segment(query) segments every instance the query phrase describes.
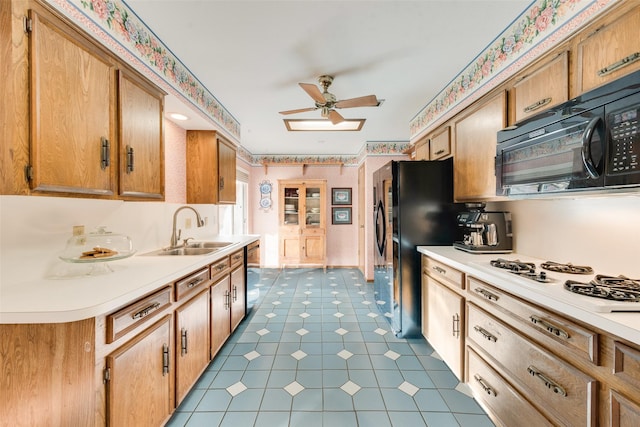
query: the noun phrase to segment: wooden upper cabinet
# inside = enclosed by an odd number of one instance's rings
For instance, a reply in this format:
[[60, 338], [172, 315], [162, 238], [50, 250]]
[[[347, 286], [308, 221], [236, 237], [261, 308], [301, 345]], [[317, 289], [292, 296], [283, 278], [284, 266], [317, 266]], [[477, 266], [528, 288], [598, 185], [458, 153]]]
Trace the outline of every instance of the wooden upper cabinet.
[[450, 157], [452, 154], [451, 140], [450, 133], [450, 128], [451, 127], [447, 126], [435, 132], [430, 141], [429, 148], [429, 160], [438, 160]]
[[197, 131], [187, 131], [187, 203], [214, 204], [235, 204], [235, 174], [236, 152], [233, 146], [218, 135], [216, 131], [199, 130]]
[[223, 204], [235, 204], [236, 200], [236, 148], [224, 139], [218, 138], [218, 171], [219, 175], [218, 196], [218, 203]]
[[510, 123], [514, 123], [568, 100], [569, 92], [569, 69], [568, 52], [564, 51], [534, 70], [517, 80], [511, 91], [512, 110]]
[[413, 160], [429, 160], [429, 140], [426, 138], [422, 140], [417, 142], [414, 147], [414, 151], [415, 157]]
[[165, 94], [139, 77], [133, 72], [120, 69], [118, 73], [119, 115], [120, 132], [119, 145], [119, 195], [127, 198], [164, 200], [164, 157], [162, 123], [163, 107]]
[[506, 124], [506, 92], [502, 91], [476, 107], [472, 106], [471, 112], [465, 115], [455, 122], [454, 189], [454, 199], [459, 202], [491, 199], [496, 197], [495, 159], [497, 140], [497, 131], [504, 128]]
[[635, 8], [604, 24], [578, 42], [577, 49], [576, 91], [572, 96], [576, 96], [615, 79], [640, 69], [640, 6]]
[[116, 190], [116, 174], [114, 168], [117, 153], [115, 109], [116, 103], [115, 87], [116, 66], [109, 56], [91, 44], [85, 37], [58, 18], [44, 10], [37, 9], [29, 12], [31, 27], [29, 56], [30, 62], [30, 120], [31, 136], [30, 165], [27, 170], [33, 192], [45, 192], [112, 196]]

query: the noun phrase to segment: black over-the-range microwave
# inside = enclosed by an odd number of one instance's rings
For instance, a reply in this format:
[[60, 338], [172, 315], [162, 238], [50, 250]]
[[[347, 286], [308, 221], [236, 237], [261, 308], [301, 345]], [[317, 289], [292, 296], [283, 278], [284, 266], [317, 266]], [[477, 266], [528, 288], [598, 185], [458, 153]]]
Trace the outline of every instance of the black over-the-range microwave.
[[621, 189], [640, 186], [640, 70], [586, 93], [498, 132], [497, 137], [496, 170], [497, 196], [512, 196], [579, 191]]

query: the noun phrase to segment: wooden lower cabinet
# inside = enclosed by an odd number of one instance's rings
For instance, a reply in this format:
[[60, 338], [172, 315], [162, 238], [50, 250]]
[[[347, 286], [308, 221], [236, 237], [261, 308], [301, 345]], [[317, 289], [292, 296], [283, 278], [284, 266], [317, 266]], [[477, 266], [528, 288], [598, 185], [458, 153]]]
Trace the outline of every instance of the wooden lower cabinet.
[[422, 333], [453, 372], [460, 380], [464, 380], [464, 342], [465, 334], [464, 329], [465, 325], [464, 316], [464, 273], [450, 266], [423, 255], [421, 260], [422, 276]]
[[466, 356], [467, 363], [466, 374], [470, 388], [480, 403], [487, 411], [496, 424], [501, 425], [505, 427], [523, 425], [523, 420], [526, 420], [526, 425], [540, 427], [554, 425], [547, 419], [534, 407], [481, 357], [468, 345]]
[[425, 275], [428, 307], [427, 312], [427, 329], [425, 336], [433, 347], [459, 379], [463, 379], [463, 354], [464, 336], [463, 327], [464, 323], [463, 314], [464, 299], [460, 295], [428, 276]]
[[524, 393], [538, 404], [539, 408], [560, 423], [565, 425], [596, 426], [597, 406], [597, 383], [595, 379], [555, 356], [545, 349], [540, 347], [504, 323], [468, 301], [467, 306], [467, 342], [487, 354]]
[[176, 406], [181, 402], [206, 367], [210, 359], [209, 326], [210, 322], [209, 309], [209, 290], [207, 289], [181, 306], [175, 311], [176, 331], [176, 385]]
[[231, 329], [232, 333], [236, 329], [240, 322], [245, 317], [246, 311], [246, 301], [245, 278], [245, 271], [244, 266], [235, 269], [230, 276], [231, 294], [230, 298], [231, 302]]
[[230, 277], [227, 275], [215, 283], [211, 288], [210, 296], [211, 300], [211, 339], [211, 358], [215, 356], [231, 334], [230, 321], [231, 317], [230, 310]]
[[172, 377], [173, 373], [172, 362], [173, 347], [171, 337], [172, 317], [167, 315], [111, 354], [106, 358], [107, 374], [107, 426], [141, 426], [157, 427], [166, 422], [173, 410], [172, 390], [173, 384]]

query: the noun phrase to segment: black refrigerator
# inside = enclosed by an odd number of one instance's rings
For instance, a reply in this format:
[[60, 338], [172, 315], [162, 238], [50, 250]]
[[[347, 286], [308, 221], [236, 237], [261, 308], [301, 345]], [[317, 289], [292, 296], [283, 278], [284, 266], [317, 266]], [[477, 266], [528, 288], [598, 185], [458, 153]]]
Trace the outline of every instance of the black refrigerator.
[[453, 204], [453, 158], [440, 161], [391, 161], [374, 173], [374, 203], [375, 245], [374, 252], [374, 289], [377, 305], [382, 314], [387, 318], [395, 335], [399, 337], [408, 338], [421, 336], [421, 255], [415, 247], [426, 245], [451, 245], [459, 233], [456, 221], [457, 213], [464, 209], [464, 204]]

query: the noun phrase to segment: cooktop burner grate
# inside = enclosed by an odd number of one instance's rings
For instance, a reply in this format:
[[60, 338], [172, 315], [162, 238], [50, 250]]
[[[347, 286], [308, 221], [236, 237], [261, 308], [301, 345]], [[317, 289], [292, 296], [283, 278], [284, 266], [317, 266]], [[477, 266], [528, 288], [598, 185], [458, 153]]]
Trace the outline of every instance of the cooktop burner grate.
[[494, 267], [508, 270], [509, 272], [522, 277], [544, 283], [548, 283], [553, 281], [552, 279], [548, 278], [545, 272], [537, 273], [535, 264], [518, 260], [508, 260], [500, 258], [499, 259], [491, 260], [490, 264]]
[[490, 261], [490, 264], [495, 267], [510, 270], [514, 272], [535, 272], [535, 264], [531, 263], [523, 262], [519, 260], [513, 260], [513, 261], [500, 258]]
[[570, 280], [567, 280], [564, 285], [565, 289], [578, 294], [593, 297], [617, 301], [640, 302], [640, 280], [634, 279], [630, 279], [624, 276], [617, 276], [617, 277], [602, 275], [597, 275], [594, 279], [588, 283], [584, 283]]
[[564, 264], [551, 261], [547, 261], [540, 264], [541, 268], [551, 271], [556, 272], [574, 274], [593, 274], [593, 269], [588, 266], [579, 266], [568, 263]]

